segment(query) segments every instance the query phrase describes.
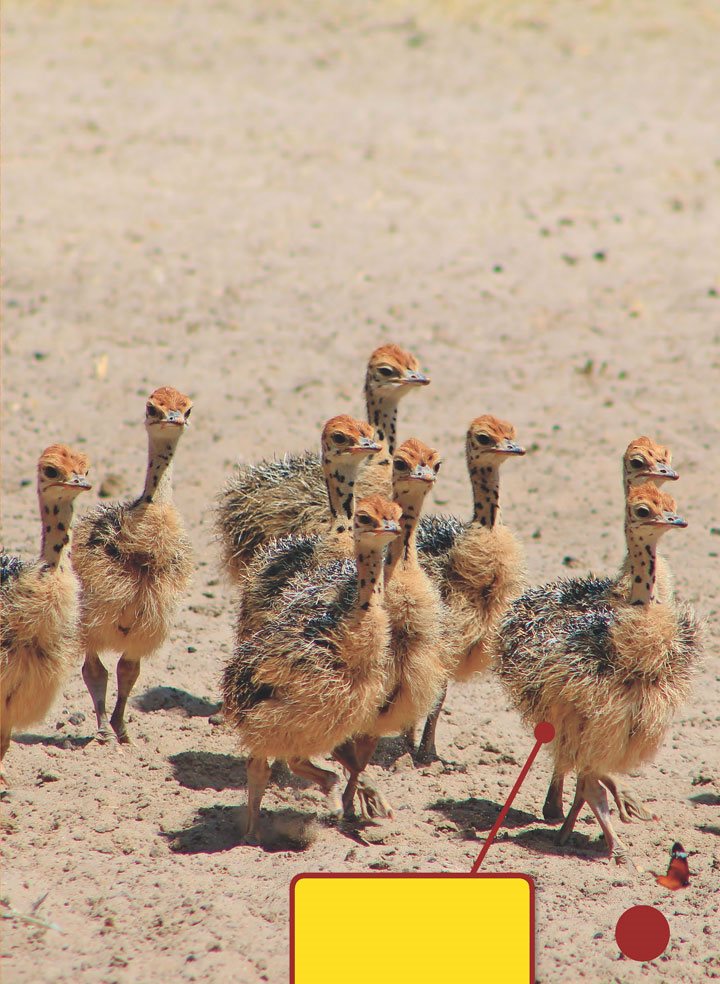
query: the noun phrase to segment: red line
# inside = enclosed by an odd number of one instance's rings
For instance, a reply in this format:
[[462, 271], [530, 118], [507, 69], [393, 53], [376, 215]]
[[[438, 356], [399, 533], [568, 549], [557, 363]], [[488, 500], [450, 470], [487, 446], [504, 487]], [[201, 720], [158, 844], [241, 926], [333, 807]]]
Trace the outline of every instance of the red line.
[[506, 816], [511, 806], [514, 799], [529, 771], [543, 743], [542, 741], [537, 740], [526, 761], [509, 795], [509, 796], [487, 838], [476, 860], [471, 869], [470, 874], [476, 874], [487, 852]]

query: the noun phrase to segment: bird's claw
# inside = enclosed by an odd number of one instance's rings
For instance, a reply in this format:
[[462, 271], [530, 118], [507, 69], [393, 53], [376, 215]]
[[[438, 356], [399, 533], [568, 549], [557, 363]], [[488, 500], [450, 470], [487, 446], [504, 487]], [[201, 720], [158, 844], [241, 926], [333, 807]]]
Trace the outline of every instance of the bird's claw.
[[363, 782], [358, 785], [357, 791], [360, 803], [361, 812], [364, 819], [369, 820], [380, 818], [393, 818], [393, 810], [391, 805], [387, 799], [373, 785]]

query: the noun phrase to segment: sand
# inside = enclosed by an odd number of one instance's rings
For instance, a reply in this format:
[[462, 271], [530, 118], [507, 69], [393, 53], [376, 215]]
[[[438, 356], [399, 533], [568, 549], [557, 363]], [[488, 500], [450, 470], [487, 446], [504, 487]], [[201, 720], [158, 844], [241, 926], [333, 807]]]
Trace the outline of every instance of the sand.
[[[142, 669], [129, 716], [133, 747], [99, 746], [79, 667], [45, 722], [15, 739], [5, 762], [10, 789], [2, 803], [2, 897], [20, 914], [47, 892], [37, 914], [63, 931], [3, 919], [3, 980], [7, 982], [287, 981], [288, 885], [293, 874], [315, 870], [468, 871], [533, 742], [491, 678], [452, 687], [437, 732], [444, 765], [415, 769], [397, 740], [384, 741], [373, 769], [396, 808], [396, 818], [358, 836], [329, 822], [321, 797], [277, 766], [266, 803], [267, 850], [239, 843], [246, 773], [233, 733], [208, 724], [231, 639], [234, 590], [221, 580], [211, 526], [213, 500], [235, 461], [316, 446], [321, 422], [339, 412], [361, 413], [364, 364], [374, 346], [390, 340], [414, 351], [434, 381], [403, 404], [399, 431], [441, 448], [446, 462], [431, 507], [466, 516], [471, 506], [462, 450], [467, 421], [485, 411], [512, 420], [530, 454], [503, 471], [503, 514], [525, 543], [532, 583], [570, 572], [612, 571], [622, 554], [620, 455], [630, 439], [644, 432], [671, 446], [682, 478], [672, 489], [690, 526], [663, 541], [680, 592], [707, 620], [707, 660], [657, 759], [631, 782], [660, 818], [622, 831], [640, 865], [661, 871], [677, 838], [691, 851], [692, 885], [674, 894], [605, 861], [592, 815], [584, 811], [568, 850], [557, 850], [540, 813], [550, 765], [541, 753], [482, 869], [529, 873], [537, 883], [537, 981], [542, 982], [700, 981], [720, 978], [720, 786], [718, 388], [720, 377], [720, 148], [718, 136], [720, 14], [712, 2], [565, 3], [219, 2], [142, 3], [130, 0], [8, 3], [4, 10], [3, 165], [4, 244], [3, 542], [28, 557], [39, 541], [33, 470], [41, 448], [60, 439], [89, 453], [96, 486], [115, 473], [121, 494], [140, 491], [145, 465], [144, 398], [156, 385], [171, 384], [192, 395], [196, 408], [176, 464], [176, 497], [194, 544], [198, 570], [168, 643]], [[646, 966], [622, 958], [613, 937], [616, 920], [628, 905], [655, 904], [668, 918], [672, 936], [666, 955]]]

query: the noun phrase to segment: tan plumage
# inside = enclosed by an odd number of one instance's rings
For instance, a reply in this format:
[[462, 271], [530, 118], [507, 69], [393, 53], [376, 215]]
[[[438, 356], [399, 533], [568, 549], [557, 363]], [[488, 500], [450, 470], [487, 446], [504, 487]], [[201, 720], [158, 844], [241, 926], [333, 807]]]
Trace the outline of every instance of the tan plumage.
[[[671, 466], [671, 451], [666, 447], [658, 444], [645, 435], [631, 441], [624, 453], [622, 461], [622, 480], [626, 504], [631, 489], [650, 483], [658, 487], [667, 481], [677, 480], [679, 475]], [[648, 821], [654, 818], [628, 788], [619, 788], [611, 776], [601, 776], [602, 781], [612, 793], [622, 820], [627, 823], [633, 818]], [[556, 772], [552, 776], [543, 808], [543, 816], [551, 823], [564, 818], [563, 799], [564, 772]], [[674, 592], [672, 573], [663, 556], [657, 555], [655, 570], [655, 596], [662, 604], [672, 600]], [[606, 590], [621, 599], [628, 598], [632, 588], [630, 569], [630, 557], [628, 553], [615, 577], [607, 583]]]
[[[622, 469], [623, 487], [626, 498], [630, 489], [649, 482], [658, 487], [668, 481], [676, 481], [680, 476], [671, 466], [671, 453], [668, 448], [655, 442], [647, 436], [642, 436], [630, 442], [623, 456]], [[672, 573], [664, 558], [659, 555], [657, 562], [655, 591], [658, 598], [663, 602], [672, 598], [674, 590]], [[629, 563], [627, 557], [617, 576], [617, 590], [625, 596], [630, 588]]]
[[676, 710], [689, 696], [693, 666], [699, 657], [699, 630], [691, 608], [671, 602], [660, 603], [654, 592], [656, 547], [659, 536], [669, 528], [688, 525], [675, 514], [675, 501], [649, 483], [629, 490], [625, 515], [632, 587], [625, 599], [607, 589], [612, 582], [591, 578], [562, 581], [529, 590], [512, 605], [500, 628], [497, 669], [512, 701], [530, 726], [546, 720], [554, 725], [557, 734], [550, 747], [556, 775], [575, 770], [578, 777], [576, 797], [558, 838], [565, 844], [585, 800], [593, 810], [603, 830], [610, 855], [621, 861], [627, 852], [612, 827], [605, 788], [615, 795], [613, 774], [633, 770], [656, 754]]
[[439, 453], [413, 438], [397, 448], [393, 460], [393, 484], [395, 501], [402, 509], [403, 537], [389, 546], [386, 567], [386, 605], [390, 620], [392, 659], [389, 664], [383, 706], [364, 733], [334, 751], [335, 757], [350, 771], [350, 779], [343, 798], [346, 812], [351, 812], [355, 790], [359, 791], [363, 813], [388, 812], [388, 807], [366, 779], [358, 785], [358, 779], [367, 765], [380, 736], [399, 733], [413, 724], [433, 707], [446, 686], [450, 661], [447, 615], [438, 590], [419, 565], [416, 546], [417, 526], [424, 498], [433, 486], [440, 464]]
[[[491, 657], [493, 633], [509, 602], [520, 594], [524, 581], [525, 565], [523, 551], [516, 537], [499, 519], [499, 467], [509, 457], [522, 455], [526, 452], [517, 444], [515, 426], [490, 415], [483, 415], [472, 421], [466, 434], [466, 460], [473, 492], [474, 510], [472, 521], [463, 524], [450, 517], [430, 517], [421, 522], [418, 545], [420, 563], [439, 589], [448, 612], [453, 651], [452, 679], [461, 681], [488, 667]], [[426, 761], [436, 757], [435, 730], [444, 698], [444, 694], [428, 717], [418, 751], [418, 759]]]
[[357, 473], [363, 462], [381, 451], [381, 446], [374, 441], [374, 432], [371, 426], [346, 415], [339, 415], [326, 422], [321, 437], [321, 460], [329, 505], [328, 524], [322, 533], [308, 536], [298, 535], [284, 537], [257, 551], [246, 572], [237, 626], [237, 637], [247, 637], [261, 627], [270, 612], [280, 599], [283, 590], [295, 576], [312, 577], [312, 572], [333, 561], [353, 556], [353, 522]]
[[236, 728], [242, 747], [249, 752], [248, 771], [249, 787], [248, 838], [256, 837], [260, 804], [269, 774], [267, 757], [284, 758], [297, 773], [315, 779], [338, 807], [338, 777], [305, 761], [311, 756], [325, 753], [355, 730], [361, 729], [378, 707], [382, 699], [389, 655], [389, 623], [384, 604], [383, 547], [400, 533], [401, 508], [375, 495], [358, 502], [354, 519], [355, 560], [340, 560], [316, 572], [314, 578], [303, 585], [294, 584], [262, 630], [247, 638], [241, 635], [223, 674], [223, 695], [226, 718]]
[[63, 681], [79, 661], [78, 612], [78, 584], [68, 557], [72, 534], [73, 502], [78, 493], [91, 487], [87, 480], [88, 458], [64, 445], [52, 445], [45, 450], [38, 461], [37, 487], [43, 533], [40, 558], [30, 563], [4, 554], [0, 557], [0, 759], [6, 754], [12, 730], [40, 721], [49, 709]]
[[[316, 453], [306, 452], [300, 455], [287, 455], [283, 459], [238, 466], [219, 496], [216, 512], [216, 528], [221, 547], [223, 569], [233, 581], [241, 582], [254, 553], [260, 547], [285, 535], [323, 533], [329, 520], [326, 488], [320, 458]], [[384, 345], [373, 352], [368, 363], [365, 384], [365, 394], [368, 419], [383, 450], [358, 474], [356, 492], [359, 497], [377, 493], [389, 496], [391, 492], [391, 457], [395, 447], [398, 401], [412, 389], [429, 383], [414, 356], [394, 345]]]
[[134, 501], [101, 506], [83, 517], [77, 524], [73, 564], [81, 583], [81, 633], [86, 654], [83, 675], [93, 700], [98, 722], [98, 737], [105, 741], [109, 735], [106, 707], [107, 672], [97, 652], [107, 650], [122, 653], [118, 666], [118, 698], [110, 723], [120, 742], [129, 741], [124, 721], [125, 704], [140, 671], [140, 660], [156, 651], [163, 643], [173, 623], [178, 604], [189, 583], [192, 570], [191, 546], [172, 500], [172, 461], [179, 437], [187, 427], [192, 404], [189, 398], [170, 387], [161, 387], [148, 397], [145, 422], [149, 441], [148, 466], [143, 494]]

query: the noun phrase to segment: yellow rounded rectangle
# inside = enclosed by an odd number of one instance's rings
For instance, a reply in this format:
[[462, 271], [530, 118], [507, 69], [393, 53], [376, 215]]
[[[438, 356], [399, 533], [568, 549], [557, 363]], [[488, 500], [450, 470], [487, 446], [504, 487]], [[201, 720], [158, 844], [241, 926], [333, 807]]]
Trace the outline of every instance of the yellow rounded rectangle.
[[532, 984], [534, 956], [534, 885], [527, 875], [416, 873], [309, 873], [296, 876], [291, 885], [291, 984], [411, 984], [495, 984]]

